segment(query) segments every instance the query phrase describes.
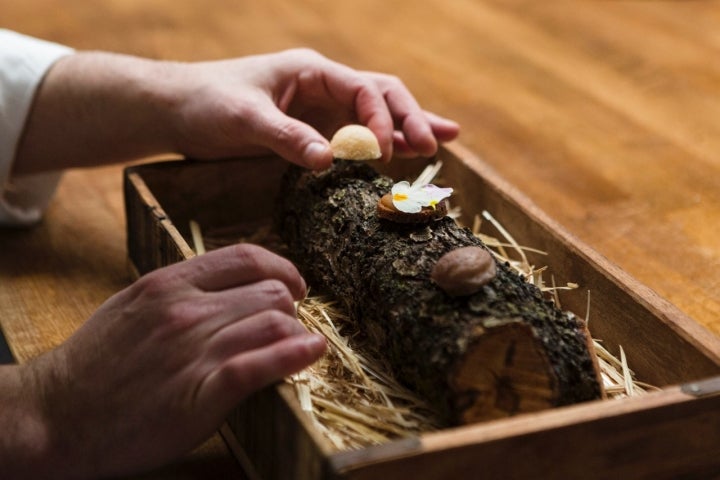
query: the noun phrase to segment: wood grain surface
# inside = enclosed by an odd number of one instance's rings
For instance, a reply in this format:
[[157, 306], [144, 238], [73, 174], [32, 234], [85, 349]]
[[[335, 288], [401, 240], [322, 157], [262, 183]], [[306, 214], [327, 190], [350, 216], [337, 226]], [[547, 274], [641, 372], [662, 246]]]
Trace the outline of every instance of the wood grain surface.
[[[175, 60], [205, 60], [305, 46], [357, 68], [386, 71], [402, 78], [425, 107], [461, 122], [461, 141], [571, 232], [712, 331], [720, 335], [720, 34], [720, 4], [711, 1], [449, 0], [406, 1], [252, 0], [0, 0], [0, 26], [85, 49], [100, 49]], [[30, 231], [0, 230], [0, 322], [16, 357], [22, 362], [62, 342], [110, 295], [128, 283], [120, 166], [67, 172], [44, 222]], [[200, 462], [228, 462], [219, 442], [211, 453], [200, 453]], [[163, 478], [195, 478], [192, 468], [181, 465]]]

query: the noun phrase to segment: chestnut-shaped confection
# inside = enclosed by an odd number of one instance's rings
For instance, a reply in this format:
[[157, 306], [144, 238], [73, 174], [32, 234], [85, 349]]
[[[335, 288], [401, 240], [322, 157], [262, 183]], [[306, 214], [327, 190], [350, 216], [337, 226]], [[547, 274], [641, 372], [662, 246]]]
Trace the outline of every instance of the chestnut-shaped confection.
[[466, 296], [475, 293], [494, 278], [497, 270], [495, 260], [487, 250], [478, 246], [469, 246], [452, 250], [441, 257], [434, 266], [431, 275], [432, 280], [444, 291], [450, 296]]

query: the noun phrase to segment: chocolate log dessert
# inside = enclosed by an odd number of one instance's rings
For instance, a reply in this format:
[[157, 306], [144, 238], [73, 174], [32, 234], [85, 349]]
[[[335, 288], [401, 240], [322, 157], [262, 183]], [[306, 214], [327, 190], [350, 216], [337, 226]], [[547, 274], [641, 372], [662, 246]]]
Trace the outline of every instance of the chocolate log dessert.
[[395, 221], [383, 209], [393, 209], [386, 196], [393, 188], [393, 180], [379, 174], [365, 163], [337, 159], [330, 169], [317, 173], [293, 166], [283, 179], [275, 226], [289, 248], [290, 255], [316, 293], [325, 291], [339, 300], [373, 346], [385, 356], [395, 377], [429, 402], [448, 423], [466, 423], [497, 418], [600, 398], [602, 394], [590, 336], [583, 321], [563, 311], [506, 264], [498, 263], [477, 237], [448, 217], [427, 216], [422, 222]]

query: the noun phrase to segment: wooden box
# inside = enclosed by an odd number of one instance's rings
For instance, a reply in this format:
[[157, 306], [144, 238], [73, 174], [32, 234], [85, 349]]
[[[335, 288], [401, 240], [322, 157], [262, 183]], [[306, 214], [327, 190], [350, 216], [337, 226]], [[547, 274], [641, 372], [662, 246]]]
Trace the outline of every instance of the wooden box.
[[[453, 200], [468, 216], [487, 209], [519, 242], [548, 252], [548, 256], [531, 260], [536, 265], [548, 265], [559, 282], [577, 282], [581, 288], [562, 296], [563, 308], [584, 316], [589, 289], [592, 297], [590, 331], [616, 354], [621, 344], [631, 366], [641, 380], [660, 387], [661, 391], [641, 397], [593, 402], [425, 434], [419, 437], [355, 451], [333, 453], [328, 443], [313, 428], [288, 385], [279, 384], [251, 396], [231, 414], [222, 432], [239, 458], [245, 462], [251, 476], [266, 479], [438, 479], [463, 478], [712, 478], [720, 472], [720, 340], [563, 230], [520, 193], [496, 175], [485, 163], [457, 144], [449, 144], [438, 154], [444, 163], [442, 177], [458, 191]], [[174, 161], [130, 167], [125, 172], [129, 259], [133, 268], [140, 274], [192, 256], [189, 220], [215, 228], [259, 221], [271, 215], [284, 163], [276, 157], [215, 162]], [[421, 161], [397, 160], [382, 168], [394, 178], [413, 178], [424, 165]]]

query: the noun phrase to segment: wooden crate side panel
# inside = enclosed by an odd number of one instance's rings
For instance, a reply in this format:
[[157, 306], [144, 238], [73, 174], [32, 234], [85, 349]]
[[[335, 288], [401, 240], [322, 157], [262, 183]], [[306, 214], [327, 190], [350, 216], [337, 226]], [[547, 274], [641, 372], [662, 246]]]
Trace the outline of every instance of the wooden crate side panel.
[[584, 318], [587, 308], [587, 292], [590, 288], [590, 331], [617, 355], [619, 344], [626, 350], [629, 363], [643, 380], [661, 386], [717, 375], [720, 371], [720, 340], [677, 309], [565, 231], [560, 225], [550, 219], [527, 198], [495, 174], [490, 167], [459, 145], [451, 145], [446, 155], [444, 175], [457, 188], [464, 211], [469, 212], [486, 209], [521, 243], [547, 252], [547, 256], [530, 257], [535, 266], [549, 265], [558, 283], [573, 282], [580, 284], [579, 290], [561, 293], [562, 307]]
[[165, 162], [141, 166], [142, 178], [156, 200], [173, 223], [180, 234], [186, 239], [190, 239], [189, 222], [194, 219], [203, 230], [235, 226], [242, 224], [253, 224], [265, 219], [271, 218], [282, 175], [288, 164], [276, 156], [247, 159], [212, 161], [195, 161]]
[[[408, 451], [403, 455], [389, 456], [380, 447], [374, 451], [352, 452], [338, 456], [334, 460], [343, 478], [355, 480], [375, 480], [379, 478], [411, 478], [419, 480], [436, 480], [480, 478], [527, 479], [570, 479], [642, 478], [665, 479], [690, 478], [713, 478], [720, 473], [720, 396], [691, 399], [675, 389], [661, 394], [660, 406], [645, 408], [640, 398], [629, 408], [625, 405], [610, 410], [619, 410], [616, 415], [604, 415], [604, 409], [583, 415], [582, 408], [542, 415], [551, 422], [541, 421], [535, 427], [524, 428], [518, 420], [498, 423], [501, 428], [478, 426], [423, 439], [423, 448]], [[569, 414], [567, 418], [551, 426], [553, 418]], [[529, 421], [539, 418], [536, 414]]]
[[[608, 328], [607, 343], [622, 343], [631, 354], [632, 365], [642, 374], [664, 368], [671, 359], [681, 360], [682, 367], [659, 373], [660, 385], [684, 381], [717, 373], [720, 363], [716, 339], [703, 337], [683, 323], [683, 315], [636, 285], [629, 290], [623, 286], [624, 278], [585, 247], [575, 248], [573, 241], [540, 212], [460, 148], [444, 152], [446, 162], [443, 176], [462, 192], [463, 205], [490, 209], [519, 239], [544, 242], [538, 246], [564, 259], [558, 262], [561, 281], [575, 280], [572, 275], [579, 272], [589, 285], [602, 284], [601, 304], [593, 295], [599, 314], [590, 320]], [[331, 455], [326, 448], [327, 444], [307, 425], [308, 419], [276, 391], [268, 390], [265, 397], [254, 396], [238, 409], [241, 421], [232, 421], [234, 434], [243, 437], [242, 446], [263, 469], [263, 478], [406, 478], [415, 472], [418, 478], [453, 478], [446, 475], [477, 472], [478, 466], [491, 462], [490, 471], [500, 475], [500, 466], [518, 441], [526, 455], [548, 443], [564, 445], [567, 450], [582, 442], [584, 428], [589, 425], [593, 436], [604, 439], [605, 420], [622, 417], [603, 408], [604, 414], [579, 415], [566, 425], [544, 431], [511, 432], [491, 440], [451, 435], [454, 443], [446, 448], [428, 447], [409, 442], [400, 446], [396, 443], [360, 452], [371, 462], [348, 463], [346, 455]], [[210, 164], [193, 166], [194, 174], [175, 175], [174, 167], [184, 171], [188, 164], [147, 169], [143, 165], [136, 170], [143, 178], [126, 175], [126, 192], [128, 207], [128, 245], [133, 263], [138, 258], [145, 271], [192, 256], [192, 251], [143, 181], [145, 177], [152, 182], [153, 193], [170, 189], [177, 205], [172, 205], [183, 218], [192, 218], [183, 205], [186, 199], [173, 188], [179, 182], [186, 188], [204, 188], [197, 178], [208, 179], [220, 174], [235, 178], [248, 168], [230, 163], [222, 169]], [[666, 410], [662, 413], [676, 425], [660, 432], [659, 446], [670, 447], [685, 438], [678, 436], [687, 411]], [[650, 361], [632, 357], [635, 347], [648, 341], [654, 342]], [[226, 209], [235, 202], [233, 195], [225, 192], [219, 204], [211, 196], [206, 199], [213, 209]], [[689, 419], [692, 425], [717, 425], [719, 418], [708, 411], [696, 419]], [[689, 455], [690, 462], [711, 470], [718, 464], [704, 456]], [[578, 456], [592, 463], [605, 453], [588, 451]], [[616, 311], [607, 307], [619, 295], [626, 299]], [[416, 161], [402, 166], [410, 172], [423, 167]], [[712, 446], [717, 445], [717, 436], [702, 431]], [[579, 295], [576, 305], [584, 312], [585, 298]], [[657, 328], [661, 329], [661, 335], [642, 338]], [[434, 467], [434, 461], [449, 463], [439, 470]], [[671, 465], [676, 473], [693, 470]], [[278, 173], [274, 168], [266, 172], [268, 180]], [[268, 433], [268, 424], [272, 430], [285, 429], [272, 435]], [[647, 422], [637, 427], [639, 432], [648, 427]], [[232, 187], [236, 181], [227, 181], [224, 188]], [[376, 450], [383, 453], [373, 460]], [[622, 423], [611, 424], [622, 430]], [[616, 322], [626, 322], [625, 329]]]
[[245, 455], [252, 461], [252, 468], [262, 480], [282, 480], [294, 478], [312, 480], [330, 478], [328, 453], [319, 446], [324, 443], [311, 433], [303, 422], [310, 418], [292, 409], [287, 398], [277, 390], [285, 386], [271, 386], [249, 397], [231, 413], [227, 420], [228, 426]]
[[128, 170], [125, 176], [124, 183], [127, 229], [128, 254], [131, 262], [137, 271], [141, 275], [153, 270], [182, 260], [192, 256], [193, 252], [177, 232], [172, 223], [145, 184], [140, 175], [132, 170]]

